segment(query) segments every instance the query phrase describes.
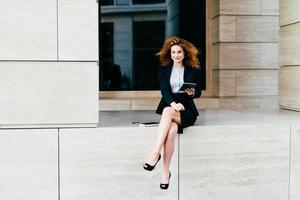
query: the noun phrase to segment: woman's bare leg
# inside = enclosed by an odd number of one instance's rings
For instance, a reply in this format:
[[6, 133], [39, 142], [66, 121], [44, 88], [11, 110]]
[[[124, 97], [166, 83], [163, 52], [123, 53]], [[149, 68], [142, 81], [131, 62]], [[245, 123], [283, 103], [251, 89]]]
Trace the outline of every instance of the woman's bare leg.
[[169, 168], [174, 151], [175, 147], [175, 141], [178, 130], [178, 126], [177, 123], [173, 122], [172, 122], [171, 126], [167, 135], [167, 137], [164, 144], [164, 148], [163, 167], [161, 180], [161, 183], [168, 183], [169, 175]]
[[150, 156], [147, 161], [148, 164], [153, 165], [155, 164], [161, 151], [162, 147], [164, 144], [168, 133], [170, 128], [171, 128], [172, 122], [175, 122], [179, 124], [181, 123], [180, 116], [180, 112], [176, 111], [172, 108], [171, 107], [167, 107], [165, 108], [164, 108], [160, 122], [158, 129], [158, 134], [156, 143], [154, 148]]

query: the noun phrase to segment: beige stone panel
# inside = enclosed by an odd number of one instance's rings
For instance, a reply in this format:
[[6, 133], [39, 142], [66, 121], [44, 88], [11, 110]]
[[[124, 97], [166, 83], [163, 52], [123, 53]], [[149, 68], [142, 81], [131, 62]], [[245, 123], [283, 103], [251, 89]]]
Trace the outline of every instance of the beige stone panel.
[[47, 129], [54, 128], [82, 128], [87, 127], [85, 128], [95, 127], [98, 125], [94, 123], [89, 124], [87, 123], [80, 123], [72, 124], [68, 123], [66, 124], [7, 124], [1, 125], [0, 123], [0, 129], [27, 129], [31, 128], [40, 129], [49, 128]]
[[298, 200], [300, 197], [299, 184], [300, 186], [300, 126], [298, 125], [294, 124], [290, 127], [292, 128], [291, 131], [291, 177], [290, 196], [290, 200]]
[[236, 97], [232, 98], [220, 99], [220, 108], [222, 109], [237, 110], [235, 111], [244, 110], [259, 110], [260, 106], [260, 103], [259, 98], [248, 97], [246, 98], [234, 98]]
[[281, 0], [279, 1], [280, 5], [280, 10], [279, 8], [280, 16], [280, 26], [282, 26], [298, 22], [300, 21], [300, 1], [294, 0]]
[[219, 28], [220, 33], [219, 34], [220, 36], [219, 41], [222, 42], [231, 42], [236, 41], [236, 37], [237, 19], [236, 21], [237, 17], [235, 16], [220, 16], [219, 18], [220, 30]]
[[0, 189], [1, 199], [22, 200], [20, 199], [31, 200], [58, 200], [58, 129], [28, 129], [26, 130], [0, 130]]
[[279, 103], [280, 107], [300, 111], [300, 66], [294, 66], [292, 67], [281, 67], [279, 73]]
[[219, 42], [220, 34], [220, 17], [218, 16], [216, 17], [211, 20], [212, 34], [212, 43], [214, 43]]
[[213, 96], [215, 97], [219, 97], [220, 88], [220, 84], [219, 71], [217, 70], [213, 70], [212, 73], [212, 81], [213, 87], [212, 85]]
[[207, 8], [209, 9], [211, 13], [211, 17], [213, 17], [219, 14], [220, 10], [220, 0], [211, 0], [208, 2], [207, 3], [210, 7]]
[[279, 13], [279, 1], [282, 1], [280, 0], [261, 0], [261, 14], [264, 15], [277, 15], [278, 17]]
[[131, 100], [129, 99], [101, 99], [100, 97], [99, 102], [99, 110], [103, 111], [116, 110], [131, 110]]
[[102, 99], [116, 99], [133, 98], [150, 98], [161, 97], [161, 93], [160, 90], [155, 90], [149, 91], [149, 90], [147, 91], [100, 91], [99, 94], [99, 98]]
[[279, 69], [279, 44], [277, 43], [261, 43], [260, 46], [260, 54], [261, 58], [260, 61], [260, 65], [262, 69]]
[[219, 69], [220, 67], [220, 46], [224, 44], [221, 43], [216, 43], [212, 45], [212, 70], [215, 69]]
[[278, 96], [262, 96], [264, 97], [260, 97], [260, 110], [267, 111], [271, 111], [278, 110], [279, 108], [279, 100]]
[[0, 102], [0, 125], [19, 125], [17, 127], [29, 125], [49, 125], [58, 124], [56, 125], [65, 124], [68, 126], [71, 124], [94, 124], [95, 127], [98, 122], [98, 68], [96, 62], [0, 62], [0, 91], [1, 95]]
[[253, 110], [266, 111], [277, 111], [279, 107], [278, 104], [278, 96], [263, 96], [259, 97], [241, 97], [225, 98], [221, 98], [220, 101], [220, 108], [223, 109], [235, 110], [237, 111], [244, 110], [248, 110], [255, 111]]
[[300, 25], [298, 22], [297, 24], [289, 25], [290, 26], [281, 27], [280, 32], [280, 47], [279, 45], [280, 51], [280, 55], [279, 53], [280, 59], [280, 66], [289, 65], [300, 65], [300, 59], [299, 55], [300, 49], [300, 42], [299, 38], [300, 32]]
[[199, 97], [201, 98], [194, 99], [195, 104], [198, 109], [218, 109], [220, 108], [219, 103], [219, 98], [213, 98], [203, 97]]
[[214, 86], [215, 90], [214, 91], [214, 95], [218, 97], [221, 96], [236, 96], [236, 71], [232, 70], [226, 70], [216, 71], [216, 69], [213, 73], [214, 78]]
[[276, 70], [238, 70], [237, 73], [236, 92], [237, 96], [261, 96], [278, 95], [278, 71]]
[[59, 4], [58, 5], [58, 38], [59, 60], [85, 60], [98, 61], [98, 5], [96, 0], [58, 0]]
[[220, 42], [234, 42], [236, 39], [236, 16], [226, 16], [223, 15], [213, 18], [212, 23], [212, 41], [213, 43]]
[[236, 110], [236, 98], [234, 97], [230, 98], [220, 98], [220, 109], [231, 110]]
[[229, 96], [236, 96], [236, 71], [232, 70], [223, 70], [219, 71], [219, 95], [220, 97]]
[[237, 98], [236, 101], [235, 109], [238, 110], [247, 109], [251, 109], [249, 110], [253, 109], [253, 110], [261, 108], [260, 107], [260, 103], [259, 98], [251, 98], [247, 97], [249, 98]]
[[199, 198], [207, 200], [214, 200], [218, 199], [227, 200], [251, 200], [255, 199], [274, 200], [288, 200], [289, 184], [289, 155], [290, 129], [289, 125], [276, 125], [262, 126], [241, 126], [193, 127], [188, 128], [188, 134], [180, 135], [180, 199], [198, 200]]
[[248, 1], [242, 0], [220, 0], [220, 14], [224, 14], [243, 15], [260, 15], [261, 11], [261, 0], [246, 0]]
[[[220, 69], [278, 69], [278, 43], [222, 43], [219, 44], [220, 48], [219, 56], [220, 62]], [[215, 69], [219, 65], [215, 64]]]
[[[100, 99], [99, 102], [99, 110], [101, 111], [105, 111], [132, 110], [156, 110], [159, 102], [161, 98], [149, 98], [144, 98], [123, 99]], [[198, 109], [218, 109], [219, 107], [219, 99], [217, 98], [211, 98], [202, 96], [202, 97], [194, 99], [194, 101]]]
[[25, 1], [21, 0], [0, 0], [0, 11], [1, 15], [0, 22], [0, 60], [57, 60], [57, 46], [56, 5], [56, 1], [50, 0], [46, 0], [42, 1], [38, 0], [29, 0]]
[[157, 107], [161, 98], [133, 98], [131, 101], [131, 110], [156, 110]]
[[237, 16], [237, 37], [236, 35], [237, 41], [250, 42], [277, 42], [278, 40], [279, 21], [277, 16]]
[[152, 200], [171, 200], [178, 199], [178, 161], [177, 138], [175, 150], [170, 167], [170, 170], [172, 175], [168, 191], [162, 191], [159, 187], [162, 165], [162, 159], [157, 165], [155, 169], [151, 172], [144, 170], [142, 166], [155, 144], [157, 127], [142, 127], [126, 128], [108, 128], [86, 129], [64, 129], [60, 131], [60, 173], [61, 199], [68, 200], [80, 200], [84, 199], [95, 200], [120, 199], [125, 200], [139, 199]]
[[220, 63], [219, 68], [222, 69], [251, 69], [260, 68], [260, 44], [256, 43], [222, 43], [220, 44], [219, 55]]

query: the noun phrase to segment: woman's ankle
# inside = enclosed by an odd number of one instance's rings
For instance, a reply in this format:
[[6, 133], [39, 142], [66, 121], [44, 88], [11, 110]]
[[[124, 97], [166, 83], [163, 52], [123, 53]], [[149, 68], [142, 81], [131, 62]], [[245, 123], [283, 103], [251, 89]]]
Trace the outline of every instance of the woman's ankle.
[[160, 155], [160, 151], [155, 149], [154, 149], [151, 154], [152, 155], [154, 155], [158, 157]]
[[167, 176], [168, 175], [170, 171], [169, 168], [163, 168], [162, 172], [162, 176], [163, 175]]

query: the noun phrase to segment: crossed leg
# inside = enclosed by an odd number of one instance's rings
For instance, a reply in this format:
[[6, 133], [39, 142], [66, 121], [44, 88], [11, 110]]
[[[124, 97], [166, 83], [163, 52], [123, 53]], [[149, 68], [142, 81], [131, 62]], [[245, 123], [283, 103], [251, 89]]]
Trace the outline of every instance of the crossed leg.
[[168, 183], [169, 171], [169, 169], [172, 157], [174, 152], [175, 146], [175, 141], [178, 130], [178, 126], [177, 123], [173, 122], [172, 122], [171, 126], [167, 135], [167, 137], [164, 144], [164, 152], [163, 163], [163, 167], [161, 179], [161, 183]]
[[172, 108], [170, 107], [166, 107], [163, 111], [162, 115], [158, 129], [158, 133], [156, 143], [154, 147], [152, 152], [147, 161], [148, 164], [153, 165], [155, 164], [158, 158], [162, 148], [164, 147], [164, 155], [163, 162], [164, 164], [162, 176], [162, 183], [167, 182], [168, 182], [169, 167], [174, 150], [176, 134], [178, 129], [178, 125], [176, 124], [181, 124], [180, 112], [176, 111]]

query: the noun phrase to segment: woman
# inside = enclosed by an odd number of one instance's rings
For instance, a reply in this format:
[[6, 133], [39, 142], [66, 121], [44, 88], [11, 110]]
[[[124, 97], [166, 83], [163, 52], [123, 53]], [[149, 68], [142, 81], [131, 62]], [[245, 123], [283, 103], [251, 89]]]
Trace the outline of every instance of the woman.
[[[145, 170], [152, 171], [160, 159], [161, 157], [161, 151], [163, 148], [163, 167], [160, 188], [163, 189], [168, 189], [171, 174], [169, 168], [175, 145], [176, 133], [182, 133], [182, 129], [186, 127], [191, 126], [195, 123], [196, 119], [199, 114], [192, 98], [197, 98], [201, 96], [200, 83], [200, 77], [199, 62], [197, 57], [198, 51], [193, 44], [186, 40], [174, 36], [167, 39], [166, 40], [161, 50], [156, 54], [160, 57], [160, 62], [162, 66], [159, 71], [160, 82], [160, 86], [162, 97], [155, 113], [162, 114], [158, 130], [158, 134], [156, 143], [147, 161], [143, 166]], [[195, 88], [188, 88], [183, 91], [178, 90], [184, 82], [191, 82], [197, 84]]]

